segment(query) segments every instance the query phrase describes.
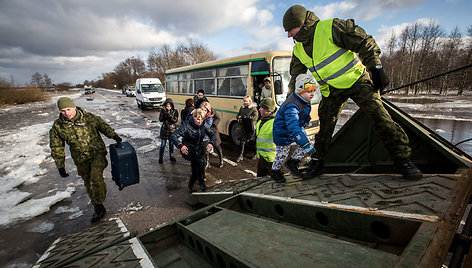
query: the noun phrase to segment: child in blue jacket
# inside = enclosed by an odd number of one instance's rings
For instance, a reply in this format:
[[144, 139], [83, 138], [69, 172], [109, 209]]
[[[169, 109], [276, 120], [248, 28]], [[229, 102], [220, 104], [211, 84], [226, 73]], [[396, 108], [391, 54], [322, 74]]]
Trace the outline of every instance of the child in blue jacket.
[[316, 83], [312, 76], [305, 74], [300, 74], [296, 79], [295, 91], [289, 96], [281, 106], [275, 118], [273, 126], [273, 139], [276, 146], [276, 155], [272, 165], [271, 176], [277, 183], [283, 183], [286, 179], [280, 169], [285, 161], [289, 156], [290, 144], [294, 142], [298, 145], [289, 160], [285, 163], [293, 176], [300, 176], [298, 166], [302, 159], [306, 155], [314, 155], [315, 149], [308, 139], [304, 128], [310, 121], [311, 106], [310, 102], [315, 95]]

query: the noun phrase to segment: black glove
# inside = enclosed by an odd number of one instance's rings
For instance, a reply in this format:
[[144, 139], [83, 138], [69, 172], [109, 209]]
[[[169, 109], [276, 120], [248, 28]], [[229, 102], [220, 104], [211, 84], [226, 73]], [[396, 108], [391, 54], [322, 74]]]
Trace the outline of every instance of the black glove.
[[70, 174], [66, 173], [65, 168], [58, 168], [58, 171], [61, 177], [64, 178], [70, 176], [68, 175]]
[[377, 91], [378, 89], [381, 92], [387, 87], [390, 82], [390, 80], [388, 76], [385, 72], [383, 68], [380, 65], [380, 69], [379, 67], [375, 67], [370, 70], [372, 75], [372, 80], [374, 85], [374, 89]]
[[122, 139], [117, 135], [116, 134], [113, 138], [119, 145], [122, 141]]

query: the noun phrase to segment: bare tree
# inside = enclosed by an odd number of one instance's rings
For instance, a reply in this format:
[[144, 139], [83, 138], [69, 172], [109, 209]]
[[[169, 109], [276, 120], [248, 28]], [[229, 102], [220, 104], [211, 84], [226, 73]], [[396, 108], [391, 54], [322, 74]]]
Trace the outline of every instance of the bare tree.
[[114, 81], [118, 88], [122, 88], [123, 86], [130, 85], [135, 83], [136, 79], [140, 77], [146, 73], [146, 67], [144, 62], [139, 58], [131, 57], [121, 62], [115, 67], [114, 72]]
[[52, 81], [48, 74], [46, 73], [44, 74], [43, 75], [43, 83], [44, 89], [50, 89], [52, 86]]
[[147, 61], [150, 75], [151, 74], [158, 77], [161, 81], [165, 81], [165, 71], [169, 69], [174, 68], [215, 60], [216, 58], [212, 52], [204, 45], [196, 41], [190, 40], [188, 44], [181, 43], [177, 45], [176, 49], [172, 50], [169, 45], [164, 45], [157, 49], [157, 51], [150, 52]]
[[42, 76], [39, 72], [36, 72], [36, 73], [32, 75], [31, 83], [37, 87], [40, 88], [42, 88], [43, 77]]

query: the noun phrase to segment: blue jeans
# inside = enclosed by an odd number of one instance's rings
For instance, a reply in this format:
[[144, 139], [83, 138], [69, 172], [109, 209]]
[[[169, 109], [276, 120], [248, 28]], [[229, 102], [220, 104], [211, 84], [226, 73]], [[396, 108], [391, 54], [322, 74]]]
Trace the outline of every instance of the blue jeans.
[[[164, 152], [167, 142], [167, 140], [161, 140], [161, 142], [159, 154], [159, 158], [163, 158]], [[172, 156], [173, 156], [173, 147], [174, 147], [171, 141], [169, 141], [169, 155]]]

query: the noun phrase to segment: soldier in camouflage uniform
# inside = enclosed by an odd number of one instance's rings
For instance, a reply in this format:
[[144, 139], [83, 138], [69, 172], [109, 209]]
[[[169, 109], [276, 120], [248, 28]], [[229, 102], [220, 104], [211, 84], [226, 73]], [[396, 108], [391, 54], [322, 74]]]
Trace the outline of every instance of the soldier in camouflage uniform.
[[92, 222], [96, 222], [104, 216], [106, 211], [103, 205], [106, 195], [106, 184], [103, 177], [103, 171], [108, 164], [106, 157], [107, 151], [100, 134], [100, 132], [119, 143], [121, 139], [109, 125], [100, 117], [87, 112], [81, 108], [76, 106], [70, 98], [65, 97], [58, 99], [57, 106], [61, 112], [58, 119], [54, 123], [50, 131], [50, 142], [51, 154], [62, 178], [70, 175], [65, 170], [65, 142], [69, 145], [72, 158], [77, 168], [77, 172], [82, 178], [88, 194], [94, 207], [95, 212], [91, 220]]
[[[320, 85], [322, 96], [318, 111], [320, 123], [320, 130], [315, 137], [316, 158], [310, 162], [308, 172], [303, 174], [303, 178], [310, 178], [322, 174], [324, 170], [323, 159], [327, 152], [338, 117], [348, 98], [352, 99], [368, 117], [388, 150], [392, 159], [405, 178], [413, 180], [422, 179], [422, 172], [408, 159], [411, 153], [408, 137], [400, 125], [394, 122], [382, 104], [379, 93], [390, 83], [389, 79], [382, 67], [379, 55], [380, 50], [372, 36], [366, 34], [362, 28], [356, 25], [352, 19], [347, 20], [337, 19], [321, 20], [312, 12], [297, 4], [289, 8], [284, 15], [283, 24], [285, 31], [296, 41], [290, 67], [291, 80], [289, 84], [290, 93], [294, 90], [295, 80], [299, 74], [305, 73], [309, 70]], [[366, 70], [371, 73], [371, 78]]]

